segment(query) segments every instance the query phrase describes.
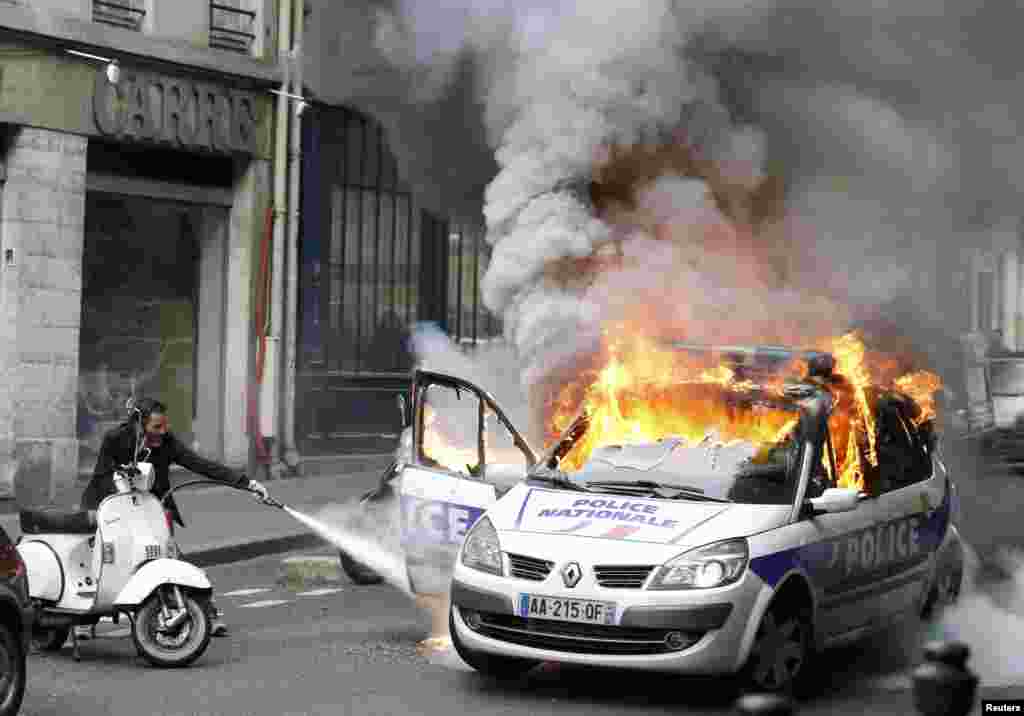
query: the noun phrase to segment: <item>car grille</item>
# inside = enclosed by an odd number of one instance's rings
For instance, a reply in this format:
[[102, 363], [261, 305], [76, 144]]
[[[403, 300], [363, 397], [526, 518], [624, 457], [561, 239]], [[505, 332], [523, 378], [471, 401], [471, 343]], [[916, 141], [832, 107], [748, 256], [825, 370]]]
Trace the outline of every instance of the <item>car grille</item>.
[[511, 576], [516, 578], [534, 581], [544, 581], [554, 566], [554, 562], [529, 557], [516, 554], [508, 553], [510, 564], [510, 570]]
[[601, 587], [623, 589], [640, 589], [655, 566], [611, 565], [599, 565], [594, 568], [597, 582]]
[[634, 628], [600, 625], [591, 625], [531, 619], [492, 613], [477, 613], [481, 620], [476, 631], [484, 636], [501, 641], [528, 647], [581, 654], [632, 655], [648, 655], [678, 652], [696, 643], [704, 634], [692, 632], [683, 634], [684, 643], [676, 648], [667, 647], [665, 639], [669, 631], [664, 629]]

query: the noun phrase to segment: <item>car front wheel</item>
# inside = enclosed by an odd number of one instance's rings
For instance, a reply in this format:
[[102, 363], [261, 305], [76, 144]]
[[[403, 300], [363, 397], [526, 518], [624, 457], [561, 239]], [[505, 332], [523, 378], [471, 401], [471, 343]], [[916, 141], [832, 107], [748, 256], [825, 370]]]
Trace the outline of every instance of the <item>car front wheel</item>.
[[809, 669], [813, 640], [811, 619], [808, 610], [797, 607], [788, 607], [782, 604], [776, 604], [769, 608], [763, 617], [758, 629], [748, 662], [743, 673], [743, 686], [750, 690], [762, 692], [791, 693], [800, 685]]
[[449, 629], [453, 647], [460, 657], [472, 668], [483, 675], [498, 679], [513, 679], [523, 675], [537, 666], [539, 662], [531, 660], [482, 653], [472, 649], [460, 641], [455, 625], [454, 607], [449, 612]]

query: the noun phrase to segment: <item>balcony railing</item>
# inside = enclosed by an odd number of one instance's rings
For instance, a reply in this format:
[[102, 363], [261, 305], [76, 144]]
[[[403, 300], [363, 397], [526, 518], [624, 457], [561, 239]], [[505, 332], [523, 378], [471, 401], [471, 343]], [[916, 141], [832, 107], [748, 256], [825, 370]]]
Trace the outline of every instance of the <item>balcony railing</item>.
[[214, 2], [210, 2], [210, 43], [213, 48], [243, 53], [249, 53], [256, 38], [255, 28], [256, 12], [235, 6]]
[[133, 30], [140, 30], [146, 15], [146, 11], [141, 0], [93, 0], [93, 21]]

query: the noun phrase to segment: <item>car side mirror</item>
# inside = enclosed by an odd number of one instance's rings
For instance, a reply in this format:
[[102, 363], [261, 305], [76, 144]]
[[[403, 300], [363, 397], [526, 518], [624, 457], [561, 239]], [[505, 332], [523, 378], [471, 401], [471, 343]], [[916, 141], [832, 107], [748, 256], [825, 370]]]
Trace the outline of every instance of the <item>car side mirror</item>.
[[491, 464], [486, 464], [483, 475], [483, 479], [497, 488], [507, 490], [526, 479], [527, 471], [527, 467], [524, 465], [500, 463], [493, 463]]
[[825, 490], [820, 497], [810, 499], [805, 503], [807, 514], [814, 516], [825, 514], [848, 512], [856, 509], [860, 500], [860, 494], [858, 490], [847, 488], [830, 488]]

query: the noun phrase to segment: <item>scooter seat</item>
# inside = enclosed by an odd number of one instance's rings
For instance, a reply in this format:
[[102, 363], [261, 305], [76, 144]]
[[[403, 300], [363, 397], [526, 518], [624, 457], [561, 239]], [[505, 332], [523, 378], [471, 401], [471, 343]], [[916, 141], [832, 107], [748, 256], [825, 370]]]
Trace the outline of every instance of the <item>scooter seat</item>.
[[94, 512], [80, 510], [72, 511], [50, 508], [42, 509], [23, 509], [19, 511], [20, 524], [22, 533], [27, 534], [91, 534], [96, 531], [97, 523]]

